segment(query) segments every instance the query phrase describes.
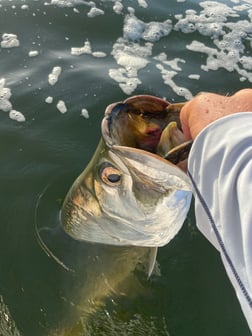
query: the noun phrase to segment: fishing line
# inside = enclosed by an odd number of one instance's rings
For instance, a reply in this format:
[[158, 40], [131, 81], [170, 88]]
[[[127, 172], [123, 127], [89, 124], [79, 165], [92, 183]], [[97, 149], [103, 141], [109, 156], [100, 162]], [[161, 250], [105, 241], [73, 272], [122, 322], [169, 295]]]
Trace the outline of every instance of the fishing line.
[[56, 256], [46, 244], [42, 238], [40, 233], [43, 231], [52, 231], [52, 228], [48, 227], [39, 228], [38, 225], [38, 211], [41, 200], [45, 193], [48, 189], [50, 185], [50, 183], [49, 182], [38, 197], [38, 199], [36, 203], [34, 216], [35, 230], [35, 236], [40, 246], [47, 256], [52, 258], [53, 260], [67, 271], [71, 272], [75, 272], [76, 271], [69, 267]]

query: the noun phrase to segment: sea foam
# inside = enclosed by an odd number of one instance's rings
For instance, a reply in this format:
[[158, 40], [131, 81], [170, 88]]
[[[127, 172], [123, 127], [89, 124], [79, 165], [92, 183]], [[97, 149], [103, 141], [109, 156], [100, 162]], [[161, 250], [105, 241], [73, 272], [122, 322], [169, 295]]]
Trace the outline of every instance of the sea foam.
[[4, 48], [8, 48], [19, 47], [20, 43], [17, 37], [18, 36], [14, 34], [4, 33], [2, 36], [1, 47]]
[[65, 102], [63, 100], [59, 100], [56, 106], [60, 113], [61, 112], [63, 114], [67, 112], [67, 108]]
[[[237, 72], [243, 82], [245, 77], [248, 81], [252, 82], [252, 74], [246, 70], [251, 70], [249, 65], [252, 61], [251, 56], [243, 56], [244, 52], [248, 52], [248, 43], [251, 43], [252, 24], [251, 11], [248, 11], [248, 20], [239, 20], [240, 15], [239, 12], [252, 7], [242, 6], [235, 6], [231, 8], [227, 5], [214, 1], [199, 2], [202, 9], [199, 13], [191, 10], [186, 12], [184, 17], [180, 17], [174, 27], [175, 30], [179, 30], [185, 33], [190, 33], [196, 31], [201, 35], [209, 37], [215, 46], [210, 46], [198, 40], [194, 40], [186, 47], [191, 51], [206, 54], [206, 63], [200, 65], [201, 70], [206, 71], [216, 71], [221, 68], [223, 68], [230, 72]], [[246, 62], [244, 57], [247, 57]]]
[[20, 112], [15, 110], [11, 110], [9, 113], [9, 115], [10, 119], [20, 122], [24, 122], [26, 120], [24, 115]]
[[87, 119], [89, 118], [89, 113], [87, 109], [83, 108], [81, 111], [81, 116], [82, 116]]
[[[251, 55], [252, 41], [252, 17], [251, 0], [233, 0], [223, 3], [216, 1], [202, 1], [195, 4], [194, 9], [188, 9], [171, 17], [167, 9], [167, 20], [159, 19], [153, 15], [149, 22], [143, 18], [150, 2], [143, 0], [134, 1], [135, 10], [131, 7], [126, 8], [123, 0], [100, 0], [98, 9], [97, 2], [76, 0], [52, 0], [46, 4], [62, 8], [67, 7], [72, 7], [74, 12], [80, 14], [84, 13], [75, 6], [85, 6], [87, 20], [106, 14], [105, 10], [110, 6], [113, 11], [118, 14], [122, 21], [121, 30], [114, 41], [110, 41], [112, 46], [108, 53], [113, 59], [103, 63], [105, 67], [109, 64], [107, 71], [108, 75], [121, 89], [125, 94], [130, 95], [142, 84], [141, 74], [145, 71], [153, 72], [160, 77], [162, 81], [178, 95], [188, 99], [192, 97], [194, 92], [190, 92], [190, 81], [200, 80], [204, 72], [212, 72], [221, 69], [239, 74], [240, 81], [247, 81], [252, 83], [252, 59]], [[73, 56], [85, 55], [100, 58], [107, 56], [108, 44], [106, 48], [106, 53], [102, 50], [93, 51], [88, 35], [84, 35], [87, 40], [83, 43], [78, 41], [68, 52]], [[7, 112], [14, 111], [10, 102], [11, 90], [5, 87], [5, 80], [0, 80], [0, 109]], [[4, 33], [0, 44], [2, 48], [12, 48], [20, 45], [17, 35]], [[169, 43], [176, 35], [182, 37], [179, 57], [173, 53], [169, 53]], [[62, 71], [61, 67], [54, 67], [48, 77], [48, 81], [51, 86], [56, 84]], [[61, 113], [65, 113], [68, 109], [63, 101], [58, 101], [57, 108]], [[196, 52], [202, 58], [198, 63], [192, 62], [193, 56]], [[37, 56], [37, 51], [30, 48], [29, 57]], [[182, 34], [189, 34], [188, 42], [186, 46]], [[140, 7], [141, 20], [138, 16], [137, 6]], [[190, 61], [194, 64], [192, 70], [191, 66]], [[8, 53], [15, 52], [8, 49]], [[192, 73], [188, 74], [189, 67]]]
[[[109, 76], [119, 83], [120, 88], [127, 94], [131, 94], [142, 81], [138, 77], [139, 71], [146, 67], [151, 61], [153, 43], [159, 41], [162, 37], [166, 36], [171, 32], [172, 24], [170, 20], [167, 20], [163, 22], [145, 22], [139, 19], [135, 16], [134, 11], [130, 9], [130, 13], [124, 18], [123, 37], [117, 39], [114, 45], [111, 53], [120, 67], [116, 69], [112, 67], [109, 71]], [[142, 44], [141, 40], [145, 41]]]
[[52, 71], [48, 76], [48, 80], [49, 84], [53, 86], [54, 85], [56, 84], [60, 75], [62, 71], [62, 68], [60, 66], [56, 66], [54, 67], [53, 67]]
[[[173, 22], [168, 19], [162, 22], [145, 22], [137, 18], [135, 12], [132, 8], [128, 9], [129, 13], [125, 17], [123, 27], [123, 36], [116, 41], [113, 46], [112, 54], [118, 64], [118, 68], [113, 68], [109, 69], [109, 76], [115, 80], [126, 94], [132, 94], [137, 87], [142, 82], [139, 78], [139, 72], [146, 68], [150, 63], [155, 64], [165, 84], [171, 87], [175, 93], [188, 99], [193, 96], [189, 89], [175, 83], [176, 75], [183, 70], [183, 65], [187, 60], [180, 58], [168, 59], [168, 56], [164, 52], [158, 55], [153, 54], [154, 44], [158, 41], [175, 31], [181, 32], [185, 34], [194, 34], [192, 41], [185, 47], [190, 51], [206, 55], [206, 61], [199, 64], [198, 71], [216, 71], [223, 68], [230, 72], [235, 72], [239, 74], [241, 81], [247, 80], [252, 83], [251, 65], [252, 67], [252, 58], [250, 55], [252, 44], [251, 36], [252, 32], [252, 11], [250, 1], [246, 1], [242, 5], [232, 6], [215, 1], [203, 1], [199, 3], [198, 10], [194, 9], [187, 9], [184, 14], [176, 14]], [[192, 80], [199, 79], [201, 74], [196, 73], [186, 76]], [[244, 20], [244, 11], [247, 11], [247, 18]], [[243, 15], [243, 20], [239, 19], [241, 11]], [[234, 3], [239, 4], [241, 2], [233, 0]], [[204, 42], [201, 41], [201, 37], [204, 37]], [[197, 35], [198, 39], [194, 39]], [[193, 71], [197, 71], [196, 67]]]
[[5, 78], [1, 78], [0, 81], [0, 110], [2, 110], [4, 112], [9, 112], [9, 115], [10, 119], [20, 122], [24, 122], [26, 120], [24, 115], [20, 112], [13, 109], [12, 110], [12, 105], [9, 99], [11, 98], [12, 94], [10, 89], [6, 87], [5, 88], [6, 82]]
[[87, 14], [87, 15], [89, 18], [93, 18], [100, 15], [104, 15], [104, 11], [100, 9], [95, 7], [91, 7], [91, 8]]
[[28, 57], [35, 57], [39, 55], [39, 52], [35, 50], [31, 50], [33, 51], [29, 51], [28, 55], [30, 56]]
[[5, 86], [6, 82], [5, 78], [1, 78], [0, 81], [0, 110], [5, 111], [3, 112], [8, 112], [12, 109], [12, 105], [10, 101], [8, 100], [10, 99], [12, 94], [10, 89], [6, 87]]
[[102, 58], [107, 56], [107, 54], [105, 52], [101, 51], [95, 51], [93, 52], [91, 47], [91, 43], [89, 41], [85, 41], [84, 45], [81, 47], [72, 47], [71, 50], [71, 54], [74, 56], [78, 56], [84, 54], [91, 54], [93, 56], [97, 58]]
[[88, 2], [87, 1], [79, 0], [51, 0], [51, 2], [49, 3], [45, 3], [45, 5], [53, 5], [64, 8], [67, 7], [73, 7], [77, 5], [88, 4]]

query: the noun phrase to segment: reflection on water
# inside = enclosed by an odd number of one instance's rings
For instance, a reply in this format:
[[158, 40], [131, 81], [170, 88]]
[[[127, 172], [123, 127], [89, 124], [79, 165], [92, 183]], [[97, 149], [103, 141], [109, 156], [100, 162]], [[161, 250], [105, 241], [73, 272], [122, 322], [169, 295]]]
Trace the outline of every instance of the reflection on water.
[[168, 332], [168, 330], [165, 319], [164, 318], [159, 321], [152, 317], [145, 320], [141, 314], [136, 314], [131, 318], [126, 317], [126, 319], [121, 318], [123, 317], [117, 318], [115, 313], [111, 315], [106, 311], [99, 313], [96, 317], [91, 320], [90, 324], [87, 329], [87, 335], [109, 335], [113, 336], [122, 335], [133, 335], [146, 336], [144, 335], [153, 336], [168, 336], [172, 335]]
[[[145, 1], [99, 1], [91, 2], [70, 0], [32, 1], [0, 0], [0, 158], [0, 209], [1, 227], [0, 244], [1, 248], [0, 267], [0, 333], [5, 336], [21, 334], [27, 336], [47, 335], [61, 325], [67, 328], [78, 324], [85, 301], [94, 290], [96, 283], [101, 283], [103, 296], [94, 313], [90, 314], [86, 328], [87, 335], [235, 335], [248, 336], [249, 332], [230, 284], [227, 279], [217, 253], [197, 231], [192, 213], [177, 237], [167, 246], [159, 250], [158, 259], [161, 275], [154, 274], [147, 282], [145, 270], [140, 267], [145, 254], [120, 250], [89, 244], [80, 245], [63, 235], [58, 220], [60, 206], [67, 190], [88, 162], [100, 138], [100, 123], [106, 106], [112, 102], [125, 99], [129, 94], [150, 94], [176, 101], [188, 99], [199, 91], [215, 91], [226, 94], [251, 85], [252, 58], [251, 53], [251, 1], [240, 0], [211, 2], [169, 0]], [[113, 268], [118, 270], [121, 257], [130, 275], [124, 285], [120, 279], [114, 282], [115, 294], [102, 278], [101, 273], [111, 276]], [[68, 271], [44, 253], [36, 239], [34, 217], [37, 203], [37, 222], [41, 236], [55, 255], [74, 272]], [[117, 294], [126, 291], [127, 296]], [[93, 284], [89, 290], [87, 283]]]
[[15, 321], [13, 320], [8, 308], [4, 302], [4, 301], [1, 295], [0, 298], [0, 331], [1, 335], [10, 336], [20, 336], [20, 334], [15, 324]]

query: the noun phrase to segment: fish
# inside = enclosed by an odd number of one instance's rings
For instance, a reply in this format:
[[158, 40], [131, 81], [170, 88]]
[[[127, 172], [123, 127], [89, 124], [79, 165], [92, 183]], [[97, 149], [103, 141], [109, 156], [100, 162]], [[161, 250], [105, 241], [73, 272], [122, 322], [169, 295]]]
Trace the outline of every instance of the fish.
[[[77, 258], [83, 262], [79, 269], [74, 272], [71, 283], [67, 283], [66, 293], [64, 296], [64, 305], [66, 309], [60, 320], [50, 327], [48, 336], [70, 336], [91, 335], [95, 334], [93, 330], [93, 325], [94, 319], [96, 324], [104, 322], [99, 319], [105, 313], [108, 317], [108, 321], [112, 321], [111, 330], [111, 335], [113, 332], [114, 320], [113, 313], [114, 309], [126, 300], [131, 303], [136, 299], [153, 295], [149, 282], [145, 276], [145, 267], [148, 263], [149, 248], [132, 246], [121, 246], [98, 244], [88, 246], [84, 243], [86, 245], [85, 252]], [[154, 273], [158, 276], [158, 268]], [[106, 335], [110, 335], [109, 331]]]
[[[191, 144], [184, 138], [179, 119], [179, 112], [184, 103], [172, 104], [158, 97], [147, 95], [138, 95], [129, 98], [124, 101], [111, 104], [107, 107], [101, 125], [101, 139], [93, 156], [88, 165], [75, 181], [66, 196], [61, 211], [61, 220], [64, 231], [75, 240], [119, 246], [142, 246], [156, 249], [167, 244], [179, 231], [185, 219], [190, 206], [192, 193], [190, 180], [184, 171], [179, 167], [179, 163], [185, 160], [188, 155]], [[157, 253], [152, 252], [152, 265]]]
[[72, 336], [88, 334], [87, 330], [91, 316], [98, 314], [107, 299], [122, 296], [132, 297], [136, 294], [145, 293], [146, 287], [139, 282], [136, 270], [142, 264], [147, 274], [147, 281], [157, 266], [156, 260], [158, 248], [167, 244], [179, 231], [185, 219], [190, 206], [192, 192], [190, 182], [183, 168], [192, 144], [184, 138], [179, 119], [179, 113], [183, 104], [172, 104], [158, 97], [147, 95], [129, 97], [124, 101], [111, 104], [106, 108], [101, 124], [101, 138], [94, 154], [87, 166], [74, 182], [67, 193], [61, 208], [60, 217], [62, 228], [74, 241], [92, 245], [98, 257], [92, 258], [85, 253], [81, 257], [83, 270], [75, 274], [81, 284], [78, 289], [75, 283], [73, 290], [76, 303], [69, 306], [76, 311], [70, 313], [71, 320], [61, 321], [60, 326], [52, 331], [50, 335]]

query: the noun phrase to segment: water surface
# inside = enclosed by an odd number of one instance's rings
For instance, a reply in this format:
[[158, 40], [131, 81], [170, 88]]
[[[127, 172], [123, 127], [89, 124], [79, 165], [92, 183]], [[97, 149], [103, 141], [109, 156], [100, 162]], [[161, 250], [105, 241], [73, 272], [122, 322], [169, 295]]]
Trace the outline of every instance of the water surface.
[[[14, 335], [35, 336], [45, 335], [68, 319], [72, 319], [71, 310], [81, 295], [81, 289], [96, 264], [95, 260], [103, 260], [103, 266], [110, 265], [109, 254], [116, 258], [117, 252], [105, 247], [86, 244], [80, 247], [59, 233], [58, 216], [62, 199], [73, 181], [89, 161], [100, 139], [100, 123], [106, 106], [112, 102], [124, 99], [133, 94], [153, 94], [175, 102], [187, 100], [200, 91], [211, 91], [227, 94], [246, 87], [251, 87], [252, 77], [251, 39], [252, 29], [251, 1], [229, 1], [209, 2], [164, 0], [128, 1], [95, 1], [96, 9], [92, 3], [81, 1], [14, 1], [1, 0], [0, 5], [0, 30], [1, 36], [0, 59], [0, 108], [0, 191], [1, 245], [0, 268], [0, 335]], [[136, 274], [146, 293], [139, 293], [136, 287], [129, 297], [110, 295], [105, 301], [105, 305], [92, 316], [87, 327], [89, 335], [194, 335], [246, 336], [250, 334], [236, 298], [217, 253], [195, 228], [194, 215], [192, 211], [182, 230], [168, 246], [159, 249], [158, 260], [161, 275], [156, 274], [147, 282], [144, 271], [138, 270]], [[41, 227], [51, 227], [51, 231], [44, 230], [41, 234], [69, 267], [75, 267], [77, 274], [67, 271], [44, 253], [37, 241], [35, 230], [36, 223]], [[48, 77], [54, 67], [60, 67], [61, 72], [54, 86], [49, 84]], [[58, 101], [63, 101], [67, 110], [64, 114], [57, 107]], [[82, 109], [88, 110], [89, 119], [81, 115]], [[53, 98], [52, 104], [44, 101], [49, 97]], [[20, 122], [9, 117], [22, 117]], [[99, 266], [95, 274], [99, 276]]]

